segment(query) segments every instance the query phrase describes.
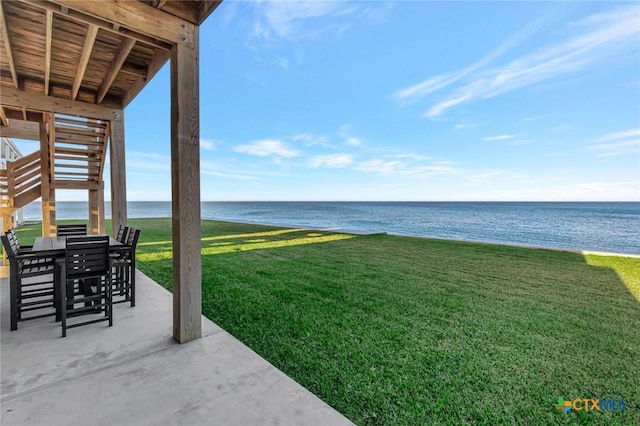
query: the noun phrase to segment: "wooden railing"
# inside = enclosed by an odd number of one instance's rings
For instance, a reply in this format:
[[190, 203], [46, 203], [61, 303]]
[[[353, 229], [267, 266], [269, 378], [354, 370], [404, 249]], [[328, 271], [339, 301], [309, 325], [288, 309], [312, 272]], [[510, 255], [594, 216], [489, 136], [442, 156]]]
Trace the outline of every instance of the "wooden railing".
[[7, 161], [7, 167], [0, 181], [0, 192], [3, 188], [1, 183], [5, 183], [6, 193], [6, 207], [20, 208], [35, 200], [41, 196], [40, 183], [41, 185], [41, 173], [40, 152], [37, 151], [12, 162]]

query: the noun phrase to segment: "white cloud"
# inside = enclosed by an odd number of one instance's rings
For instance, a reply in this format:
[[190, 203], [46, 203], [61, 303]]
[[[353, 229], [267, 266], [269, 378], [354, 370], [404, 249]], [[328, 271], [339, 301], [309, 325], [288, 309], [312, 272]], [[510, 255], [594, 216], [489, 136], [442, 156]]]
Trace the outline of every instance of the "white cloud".
[[598, 156], [605, 157], [611, 157], [635, 153], [640, 153], [640, 139], [632, 139], [621, 141], [592, 145], [588, 147], [589, 150], [598, 151]]
[[456, 130], [457, 129], [461, 129], [478, 127], [479, 125], [480, 124], [463, 123], [459, 123], [454, 126]]
[[640, 129], [632, 129], [625, 131], [617, 132], [605, 135], [595, 139], [596, 143], [588, 146], [587, 149], [599, 153], [596, 155], [603, 157], [611, 157], [640, 152]]
[[352, 155], [348, 154], [329, 154], [323, 155], [314, 156], [309, 163], [310, 167], [316, 168], [320, 167], [335, 168], [342, 168], [347, 167], [353, 163], [353, 159]]
[[625, 131], [613, 133], [600, 137], [595, 140], [597, 142], [604, 142], [616, 140], [629, 138], [636, 137], [640, 137], [640, 128], [636, 129], [633, 129]]
[[330, 29], [342, 31], [350, 25], [355, 15], [367, 13], [367, 9], [356, 3], [330, 0], [322, 1], [292, 0], [290, 1], [258, 1], [254, 3], [255, 20], [253, 26], [253, 35], [262, 39], [269, 41], [276, 39], [285, 39], [296, 41], [307, 35], [315, 35], [323, 33]]
[[461, 71], [432, 77], [417, 85], [396, 92], [394, 96], [397, 100], [404, 101], [420, 99], [432, 93], [461, 81], [461, 85], [454, 85], [451, 91], [445, 94], [441, 100], [431, 106], [423, 115], [428, 118], [434, 118], [443, 114], [449, 109], [455, 106], [497, 96], [501, 94], [586, 69], [592, 69], [595, 64], [611, 65], [612, 60], [638, 50], [640, 46], [637, 41], [640, 34], [640, 26], [638, 22], [639, 6], [633, 5], [594, 15], [568, 27], [568, 33], [564, 41], [554, 44], [548, 45], [503, 65], [487, 69], [485, 66], [526, 36], [528, 33], [499, 47], [477, 63]]
[[331, 147], [328, 142], [328, 137], [321, 135], [317, 135], [310, 133], [302, 133], [289, 138], [293, 141], [300, 141], [304, 142], [306, 146], [316, 146]]
[[420, 177], [426, 177], [436, 175], [461, 173], [460, 170], [452, 166], [452, 162], [439, 162], [427, 165], [415, 165], [410, 162], [395, 160], [374, 159], [358, 163], [356, 169], [363, 172], [380, 174], [385, 175], [396, 175], [415, 178]]
[[252, 144], [240, 145], [233, 148], [235, 152], [264, 157], [268, 156], [283, 157], [287, 158], [299, 156], [300, 155], [299, 151], [294, 150], [287, 148], [285, 144], [282, 141], [274, 139], [265, 139], [250, 143]]
[[358, 146], [362, 144], [361, 138], [360, 140], [359, 138], [352, 136], [350, 136], [345, 139], [345, 144], [352, 146]]
[[362, 144], [362, 140], [360, 138], [356, 137], [351, 134], [351, 126], [347, 125], [342, 125], [338, 131], [338, 135], [343, 138], [346, 145], [353, 146], [358, 146]]
[[255, 181], [262, 179], [259, 177], [247, 175], [231, 173], [218, 172], [209, 170], [202, 170], [201, 173], [203, 175], [207, 175], [220, 177], [228, 179], [245, 180], [251, 180]]
[[470, 66], [458, 71], [432, 77], [420, 83], [397, 91], [392, 95], [395, 100], [403, 105], [414, 102], [450, 85], [456, 82], [478, 70], [492, 62], [499, 57], [531, 36], [540, 26], [542, 22], [539, 20], [535, 20], [521, 30], [515, 35], [501, 44], [478, 61]]
[[519, 136], [521, 136], [517, 134], [504, 134], [500, 135], [488, 137], [483, 138], [484, 141], [496, 141], [507, 140], [515, 138]]
[[200, 145], [201, 149], [211, 151], [216, 149], [216, 142], [210, 139], [200, 139]]

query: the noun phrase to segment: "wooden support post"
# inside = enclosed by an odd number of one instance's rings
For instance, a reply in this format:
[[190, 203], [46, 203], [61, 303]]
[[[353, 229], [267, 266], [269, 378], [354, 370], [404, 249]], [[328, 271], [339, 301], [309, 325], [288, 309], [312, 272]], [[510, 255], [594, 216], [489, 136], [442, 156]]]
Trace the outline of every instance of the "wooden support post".
[[120, 110], [118, 121], [112, 120], [110, 123], [110, 144], [109, 148], [110, 154], [111, 189], [112, 233], [115, 236], [120, 225], [126, 225], [127, 221], [126, 173], [125, 162], [124, 116], [124, 112]]
[[201, 337], [201, 243], [199, 121], [199, 87], [198, 26], [194, 33], [194, 48], [181, 44], [174, 46], [171, 55], [171, 153], [172, 199], [173, 264], [173, 338], [181, 344]]
[[[42, 235], [46, 237], [56, 236], [55, 210], [55, 193], [51, 184], [52, 180], [50, 162], [50, 149], [49, 136], [47, 133], [47, 122], [39, 122], [40, 142], [41, 164], [41, 196], [42, 218]], [[53, 120], [53, 115], [47, 113], [47, 120]]]
[[104, 188], [102, 183], [99, 188], [89, 190], [89, 234], [93, 235], [104, 234], [105, 230], [104, 223]]

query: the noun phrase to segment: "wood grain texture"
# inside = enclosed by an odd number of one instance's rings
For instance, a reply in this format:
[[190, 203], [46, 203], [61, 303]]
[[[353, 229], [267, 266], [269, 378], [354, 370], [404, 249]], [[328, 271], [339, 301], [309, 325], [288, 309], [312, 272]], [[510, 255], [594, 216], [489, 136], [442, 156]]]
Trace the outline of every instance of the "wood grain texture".
[[39, 128], [40, 138], [41, 172], [41, 198], [42, 220], [42, 235], [47, 237], [51, 236], [55, 236], [56, 229], [55, 220], [55, 192], [51, 188], [51, 171], [50, 167], [49, 138], [47, 132], [47, 122], [37, 123]]
[[74, 10], [70, 10], [62, 11], [63, 7], [44, 0], [21, 0], [24, 2], [39, 8], [50, 11], [64, 17], [80, 23], [93, 24], [106, 31], [128, 37], [140, 42], [156, 48], [161, 48], [166, 50], [170, 50], [170, 45], [148, 36], [126, 29], [102, 19]]
[[194, 31], [195, 49], [180, 44], [173, 47], [171, 61], [171, 117], [172, 121], [171, 138], [172, 210], [173, 254], [173, 338], [181, 344], [201, 337], [201, 282], [200, 175], [199, 130], [199, 93], [198, 28]]
[[40, 93], [20, 91], [16, 89], [3, 87], [0, 91], [0, 104], [7, 106], [20, 108], [25, 107], [30, 110], [45, 112], [55, 112], [68, 115], [107, 120], [113, 120], [117, 122], [119, 110], [108, 107], [77, 101], [49, 96]]
[[104, 223], [105, 220], [104, 215], [104, 190], [102, 186], [97, 189], [89, 190], [89, 197], [89, 234], [94, 235], [103, 234], [105, 226]]
[[28, 121], [13, 119], [9, 119], [7, 127], [0, 127], [0, 136], [10, 138], [22, 139], [40, 141], [39, 127], [37, 122]]
[[105, 20], [122, 28], [126, 28], [172, 44], [184, 44], [191, 48], [194, 46], [193, 35], [195, 31], [195, 25], [187, 21], [154, 8], [144, 3], [135, 1], [120, 1], [116, 0], [108, 2], [77, 0], [52, 0], [52, 2], [76, 11], [90, 15]]
[[13, 55], [13, 48], [5, 14], [4, 6], [2, 1], [0, 1], [0, 29], [2, 32], [2, 37], [5, 45], [6, 59], [9, 65], [11, 75], [15, 89], [19, 87], [18, 75], [16, 71], [15, 63]]
[[101, 103], [123, 65], [129, 54], [135, 44], [135, 40], [131, 39], [125, 39], [121, 45], [103, 80], [103, 82], [98, 92], [96, 102], [97, 104]]
[[53, 20], [53, 12], [48, 10], [46, 12], [45, 42], [45, 64], [44, 87], [44, 94], [49, 95], [50, 74], [51, 68], [51, 46], [52, 42]]
[[71, 94], [71, 100], [75, 100], [77, 96], [84, 77], [98, 32], [98, 27], [90, 23], [88, 29], [86, 36], [76, 74]]
[[120, 225], [126, 225], [127, 221], [126, 173], [125, 150], [124, 117], [124, 112], [121, 110], [121, 117], [120, 121], [111, 121], [109, 131], [110, 139], [110, 158], [111, 202], [112, 228], [116, 233]]

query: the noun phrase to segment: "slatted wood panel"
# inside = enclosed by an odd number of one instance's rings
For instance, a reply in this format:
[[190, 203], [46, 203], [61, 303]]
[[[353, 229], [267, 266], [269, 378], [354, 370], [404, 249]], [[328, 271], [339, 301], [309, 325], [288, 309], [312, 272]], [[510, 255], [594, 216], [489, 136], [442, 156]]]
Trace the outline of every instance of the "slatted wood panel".
[[55, 116], [54, 170], [54, 186], [58, 185], [58, 181], [67, 181], [86, 182], [88, 190], [90, 181], [100, 185], [102, 178], [102, 170], [106, 148], [107, 126], [106, 122], [68, 117]]

